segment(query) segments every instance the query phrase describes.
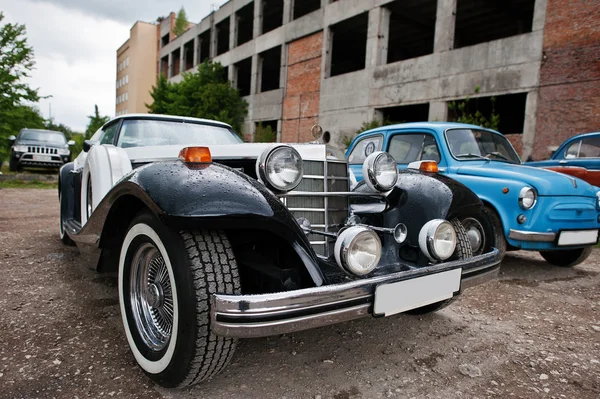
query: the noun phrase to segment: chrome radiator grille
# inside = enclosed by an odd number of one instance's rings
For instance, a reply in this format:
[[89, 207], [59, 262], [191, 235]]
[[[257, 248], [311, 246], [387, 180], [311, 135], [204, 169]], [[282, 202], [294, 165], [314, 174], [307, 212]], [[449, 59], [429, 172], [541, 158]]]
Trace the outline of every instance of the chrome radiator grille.
[[[304, 176], [300, 185], [293, 191], [314, 192], [315, 197], [285, 197], [285, 204], [296, 218], [305, 217], [311, 224], [313, 229], [328, 232], [337, 232], [348, 216], [348, 197], [327, 197], [318, 194], [325, 192], [347, 192], [349, 189], [347, 163], [343, 161], [337, 161], [333, 160], [321, 161], [303, 160]], [[309, 239], [316, 253], [325, 256], [330, 256], [333, 252], [334, 239], [319, 235], [311, 234]]]
[[33, 146], [28, 146], [27, 148], [27, 152], [31, 153], [50, 154], [56, 154], [58, 153], [58, 149], [54, 148], [50, 148]]

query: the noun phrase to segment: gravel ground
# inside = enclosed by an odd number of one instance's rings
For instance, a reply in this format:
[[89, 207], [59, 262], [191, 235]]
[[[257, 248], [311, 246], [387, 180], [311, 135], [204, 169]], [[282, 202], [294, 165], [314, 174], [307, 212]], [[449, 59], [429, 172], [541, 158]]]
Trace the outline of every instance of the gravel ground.
[[290, 335], [242, 341], [231, 365], [213, 380], [187, 390], [171, 391], [155, 387], [137, 367], [129, 351], [121, 326], [115, 275], [99, 275], [87, 268], [74, 248], [63, 246], [58, 238], [58, 204], [55, 190], [1, 189], [0, 194], [0, 270], [3, 276], [0, 294], [0, 397], [13, 398], [121, 397], [160, 398], [355, 398], [399, 397], [413, 398], [482, 398], [487, 397], [600, 398], [600, 248], [585, 263], [570, 270], [549, 266], [536, 254], [519, 252], [506, 256], [499, 280], [468, 290], [450, 307], [435, 314], [418, 317], [401, 315], [383, 319], [366, 319]]

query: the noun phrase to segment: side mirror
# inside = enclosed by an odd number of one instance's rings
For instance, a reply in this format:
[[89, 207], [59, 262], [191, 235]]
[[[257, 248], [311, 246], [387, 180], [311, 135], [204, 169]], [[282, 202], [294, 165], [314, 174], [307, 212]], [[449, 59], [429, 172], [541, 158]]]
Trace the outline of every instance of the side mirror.
[[69, 140], [67, 143], [68, 146], [73, 146], [77, 143], [73, 140]]
[[14, 135], [10, 135], [8, 138], [8, 140], [12, 142], [16, 140], [16, 137]]
[[93, 142], [89, 140], [86, 140], [83, 142], [82, 149], [84, 152], [88, 152], [92, 146], [93, 144]]

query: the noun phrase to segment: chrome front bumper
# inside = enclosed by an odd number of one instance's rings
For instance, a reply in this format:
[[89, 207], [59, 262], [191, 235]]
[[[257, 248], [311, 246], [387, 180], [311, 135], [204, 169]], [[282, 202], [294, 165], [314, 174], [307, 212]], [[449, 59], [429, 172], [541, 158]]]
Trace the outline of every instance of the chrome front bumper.
[[509, 233], [508, 238], [520, 241], [543, 242], [554, 242], [556, 238], [557, 234], [553, 232], [540, 232], [522, 231], [518, 230], [510, 229]]
[[324, 326], [372, 315], [374, 295], [376, 287], [381, 284], [386, 284], [411, 279], [462, 267], [461, 290], [484, 282], [497, 277], [500, 265], [500, 254], [495, 248], [492, 252], [465, 260], [454, 261], [426, 267], [344, 283], [278, 293], [251, 295], [228, 295], [214, 294], [211, 299], [212, 330], [217, 335], [242, 338], [250, 338], [276, 335]]

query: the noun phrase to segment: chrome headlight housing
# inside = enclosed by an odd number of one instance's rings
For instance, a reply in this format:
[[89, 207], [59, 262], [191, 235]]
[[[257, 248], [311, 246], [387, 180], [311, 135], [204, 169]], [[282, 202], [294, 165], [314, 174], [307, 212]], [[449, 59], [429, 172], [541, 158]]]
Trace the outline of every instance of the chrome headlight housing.
[[443, 261], [451, 257], [456, 247], [457, 237], [455, 229], [448, 221], [441, 219], [434, 219], [425, 224], [420, 231], [419, 236], [419, 246], [423, 253], [432, 261]]
[[523, 187], [520, 192], [518, 199], [519, 205], [522, 209], [527, 210], [532, 209], [535, 205], [537, 201], [537, 194], [536, 190], [530, 187]]
[[27, 150], [27, 146], [25, 145], [15, 145], [13, 148], [15, 152], [26, 152]]
[[69, 155], [70, 153], [70, 149], [68, 148], [60, 148], [62, 149], [58, 149], [58, 155]]
[[395, 185], [398, 179], [398, 175], [397, 162], [389, 153], [378, 151], [369, 155], [365, 160], [362, 167], [363, 177], [367, 185], [373, 190], [384, 192], [391, 190]]
[[265, 150], [260, 156], [256, 164], [256, 172], [259, 179], [264, 184], [271, 190], [278, 193], [291, 191], [298, 186], [302, 179], [303, 175], [303, 161], [297, 150], [290, 146], [286, 145], [281, 145]]
[[361, 276], [368, 274], [374, 270], [380, 260], [382, 247], [380, 238], [374, 231], [364, 226], [352, 226], [342, 231], [336, 240], [334, 252], [336, 261], [341, 268], [353, 274]]

